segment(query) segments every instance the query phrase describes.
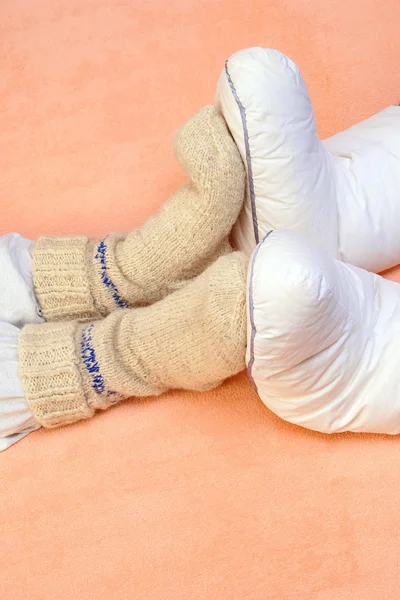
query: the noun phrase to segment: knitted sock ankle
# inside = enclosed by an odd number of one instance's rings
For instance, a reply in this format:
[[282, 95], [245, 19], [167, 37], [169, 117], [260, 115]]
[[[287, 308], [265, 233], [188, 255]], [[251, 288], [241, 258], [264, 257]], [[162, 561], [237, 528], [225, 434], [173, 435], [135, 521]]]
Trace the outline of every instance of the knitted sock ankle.
[[35, 417], [44, 427], [56, 427], [92, 416], [96, 409], [104, 409], [124, 398], [132, 396], [152, 396], [174, 388], [197, 390], [207, 390], [220, 384], [224, 379], [237, 373], [245, 367], [246, 330], [246, 276], [247, 260], [243, 254], [236, 252], [220, 258], [193, 281], [152, 306], [128, 310], [115, 311], [105, 319], [87, 324], [75, 322], [28, 325], [21, 332], [19, 350], [19, 366], [26, 398]]
[[231, 250], [226, 239], [241, 210], [244, 199], [245, 173], [239, 153], [223, 119], [212, 106], [206, 106], [181, 128], [176, 137], [175, 153], [178, 159], [189, 175], [191, 180], [169, 199], [158, 213], [128, 235], [112, 234], [98, 242], [83, 236], [40, 238], [34, 252], [34, 286], [44, 318], [48, 321], [100, 318], [119, 308], [150, 305], [166, 296], [200, 273], [219, 256]]

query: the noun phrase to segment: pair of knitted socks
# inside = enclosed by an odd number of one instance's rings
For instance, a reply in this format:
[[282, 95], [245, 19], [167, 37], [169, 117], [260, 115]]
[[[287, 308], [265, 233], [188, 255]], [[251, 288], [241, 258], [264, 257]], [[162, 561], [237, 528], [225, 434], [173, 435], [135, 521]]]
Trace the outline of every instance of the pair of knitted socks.
[[227, 237], [241, 209], [244, 197], [245, 173], [238, 151], [221, 116], [210, 106], [206, 106], [179, 131], [176, 140], [176, 156], [190, 177], [190, 181], [168, 200], [159, 213], [128, 235], [112, 234], [99, 242], [83, 236], [40, 238], [34, 252], [34, 286], [46, 323], [24, 327], [20, 337], [20, 371], [28, 403], [37, 420], [45, 427], [55, 427], [91, 416], [97, 408], [105, 408], [123, 398], [158, 394], [172, 388], [209, 389], [244, 368], [246, 331], [245, 316], [246, 258], [240, 253], [232, 253]]

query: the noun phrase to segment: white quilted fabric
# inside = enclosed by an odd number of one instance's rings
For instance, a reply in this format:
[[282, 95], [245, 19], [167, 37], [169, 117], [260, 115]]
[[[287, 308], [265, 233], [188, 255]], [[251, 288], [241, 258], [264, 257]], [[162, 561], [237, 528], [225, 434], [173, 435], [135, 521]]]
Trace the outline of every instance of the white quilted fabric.
[[400, 285], [358, 268], [330, 258], [313, 243], [298, 233], [290, 231], [276, 231], [267, 236], [254, 253], [249, 271], [248, 300], [249, 320], [247, 360], [250, 375], [262, 400], [271, 410], [284, 419], [301, 426], [327, 433], [347, 431], [400, 434]]
[[255, 47], [238, 52], [228, 60], [219, 80], [216, 96], [216, 103], [226, 120], [247, 167], [248, 185], [246, 204], [233, 234], [236, 246], [250, 255], [258, 242], [271, 229], [284, 229], [295, 230], [308, 236], [331, 256], [374, 272], [379, 272], [400, 263], [400, 236], [398, 232], [400, 221], [400, 107], [393, 106], [337, 135], [321, 142], [317, 133], [313, 110], [306, 86], [298, 68], [292, 60], [276, 50]]

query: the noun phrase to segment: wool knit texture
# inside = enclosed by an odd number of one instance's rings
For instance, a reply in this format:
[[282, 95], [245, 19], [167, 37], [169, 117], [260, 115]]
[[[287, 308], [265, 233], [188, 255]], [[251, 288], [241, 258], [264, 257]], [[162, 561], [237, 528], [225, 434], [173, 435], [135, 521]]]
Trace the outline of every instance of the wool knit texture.
[[221, 257], [196, 278], [180, 289], [151, 306], [125, 310], [117, 310], [102, 320], [84, 324], [76, 321], [28, 325], [21, 331], [19, 347], [19, 366], [26, 399], [36, 419], [45, 427], [56, 427], [92, 416], [96, 409], [104, 409], [124, 398], [132, 396], [148, 396], [160, 394], [170, 389], [209, 390], [243, 369], [245, 365], [246, 331], [246, 280], [247, 260], [242, 253], [236, 252]]
[[199, 274], [218, 257], [231, 251], [227, 238], [243, 206], [245, 187], [245, 171], [240, 155], [223, 119], [211, 105], [202, 109], [177, 132], [174, 153], [191, 180], [165, 203], [158, 213], [128, 235], [113, 233], [99, 242], [84, 236], [43, 237], [38, 240], [33, 256], [33, 276], [36, 295], [46, 322], [73, 319], [84, 320], [103, 317], [118, 308], [150, 305], [171, 293]]

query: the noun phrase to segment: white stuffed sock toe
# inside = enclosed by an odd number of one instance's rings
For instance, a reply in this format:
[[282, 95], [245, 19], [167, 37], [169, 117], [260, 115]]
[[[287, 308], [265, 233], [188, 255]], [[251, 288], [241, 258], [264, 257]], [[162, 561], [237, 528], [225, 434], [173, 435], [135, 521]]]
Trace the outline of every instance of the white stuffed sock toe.
[[234, 231], [234, 240], [237, 247], [250, 255], [256, 245], [270, 229], [284, 229], [295, 230], [308, 235], [331, 256], [337, 257], [338, 241], [338, 228], [334, 181], [331, 157], [321, 144], [316, 129], [313, 109], [305, 83], [299, 70], [293, 61], [277, 50], [256, 47], [237, 52], [227, 61], [219, 79], [215, 102], [225, 118], [247, 168], [248, 184], [246, 205]]
[[216, 105], [224, 117], [239, 149], [247, 171], [247, 187], [245, 204], [233, 233], [233, 244], [249, 256], [268, 231], [282, 229], [297, 231], [307, 236], [330, 256], [373, 272], [380, 272], [400, 263], [400, 237], [397, 232], [400, 219], [400, 108], [396, 106], [387, 107], [379, 113], [321, 142], [318, 136], [312, 104], [300, 70], [292, 60], [277, 50], [257, 47], [239, 51], [228, 59], [219, 79], [216, 95]]
[[355, 267], [349, 266], [328, 257], [304, 237], [294, 232], [278, 231], [270, 234], [258, 247], [253, 257], [249, 277], [249, 328], [247, 361], [250, 374], [261, 398], [270, 409], [287, 421], [323, 432], [359, 431], [395, 434], [400, 433], [400, 377], [398, 365], [400, 354], [400, 285]]

